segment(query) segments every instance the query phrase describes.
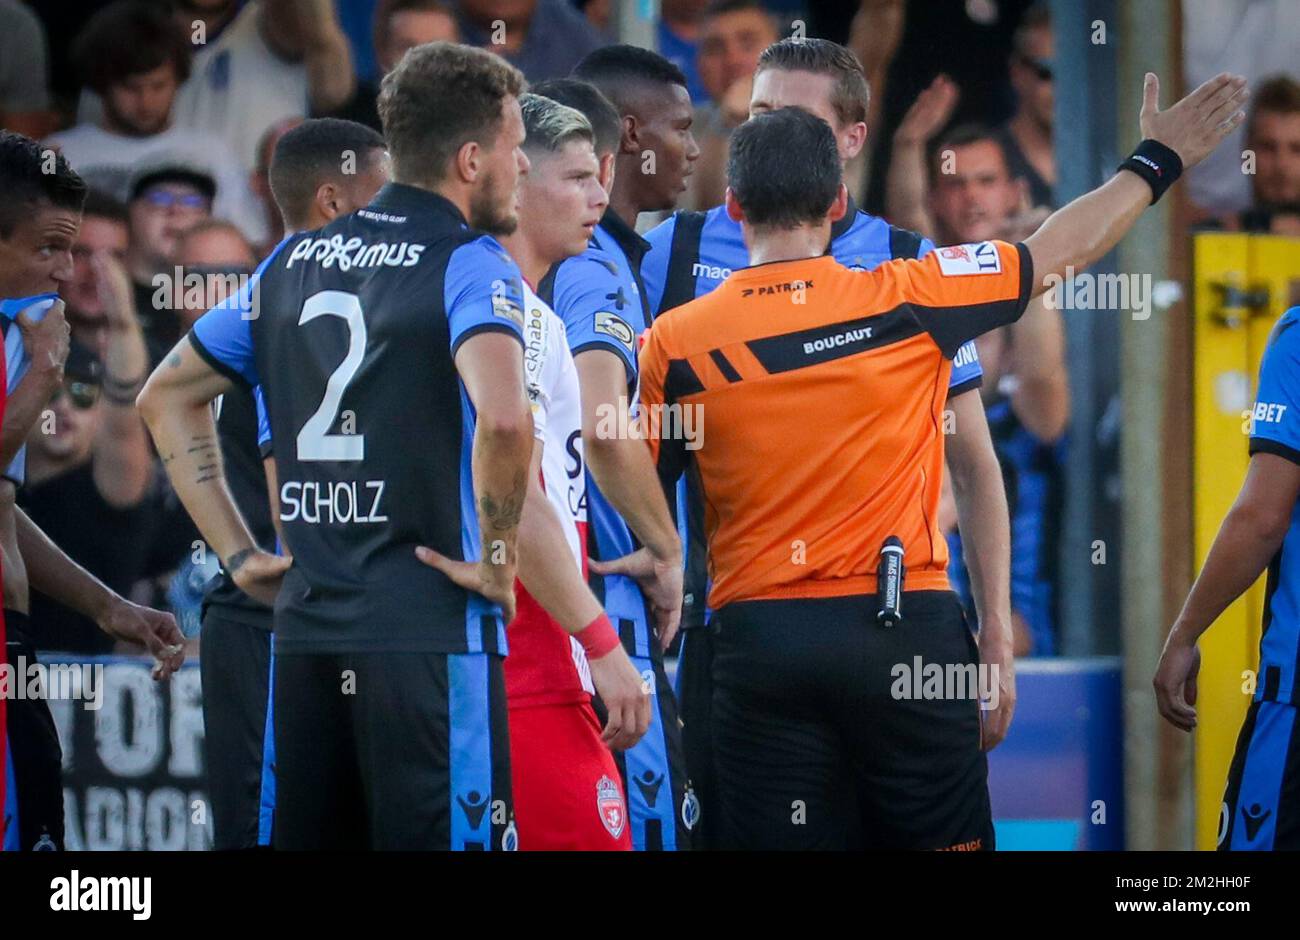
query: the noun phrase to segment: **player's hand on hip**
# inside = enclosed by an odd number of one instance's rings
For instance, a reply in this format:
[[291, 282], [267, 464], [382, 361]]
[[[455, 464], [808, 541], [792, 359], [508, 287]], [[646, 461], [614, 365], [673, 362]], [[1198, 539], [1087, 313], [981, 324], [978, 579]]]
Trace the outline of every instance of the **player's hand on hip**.
[[995, 699], [991, 694], [987, 703], [981, 700], [981, 749], [987, 752], [998, 746], [1005, 738], [1009, 730], [1016, 704], [1016, 686], [1013, 644], [1004, 636], [984, 642], [987, 635], [982, 628], [979, 646], [981, 665], [988, 667], [996, 683]]
[[271, 607], [275, 604], [284, 575], [292, 565], [292, 557], [273, 554], [255, 549], [237, 553], [226, 565], [229, 574], [239, 588], [250, 597]]
[[1197, 679], [1200, 663], [1199, 647], [1182, 639], [1176, 631], [1171, 631], [1164, 648], [1153, 680], [1158, 710], [1163, 717], [1177, 728], [1190, 732], [1196, 727], [1197, 720], [1195, 706], [1197, 695]]
[[443, 573], [454, 583], [467, 590], [480, 594], [489, 601], [501, 606], [506, 623], [513, 621], [516, 612], [514, 583], [515, 575], [514, 565], [486, 561], [473, 562], [451, 559], [426, 546], [418, 546], [415, 553], [421, 562]]
[[184, 637], [172, 614], [135, 604], [117, 596], [107, 607], [98, 619], [98, 625], [107, 633], [117, 639], [144, 646], [156, 660], [152, 675], [155, 680], [166, 678], [179, 669], [184, 661]]
[[657, 558], [645, 547], [632, 553], [609, 561], [588, 560], [591, 571], [603, 575], [625, 575], [635, 580], [641, 588], [652, 611], [661, 649], [666, 650], [671, 644], [680, 625], [683, 591], [683, 574], [680, 561], [664, 561]]
[[1249, 94], [1244, 77], [1222, 73], [1210, 79], [1166, 110], [1159, 110], [1159, 80], [1153, 72], [1145, 75], [1143, 103], [1140, 116], [1142, 137], [1156, 140], [1178, 153], [1185, 169], [1202, 161], [1238, 126], [1245, 120], [1244, 104]]
[[31, 361], [33, 370], [41, 374], [53, 376], [56, 381], [62, 381], [63, 369], [70, 351], [70, 327], [65, 318], [65, 305], [63, 299], [57, 299], [38, 321], [32, 320], [25, 311], [20, 312], [15, 321], [20, 330], [25, 349]]
[[593, 683], [609, 715], [601, 739], [613, 750], [625, 750], [636, 744], [648, 729], [651, 719], [652, 698], [650, 689], [631, 661], [623, 647], [619, 645], [601, 658], [588, 660]]

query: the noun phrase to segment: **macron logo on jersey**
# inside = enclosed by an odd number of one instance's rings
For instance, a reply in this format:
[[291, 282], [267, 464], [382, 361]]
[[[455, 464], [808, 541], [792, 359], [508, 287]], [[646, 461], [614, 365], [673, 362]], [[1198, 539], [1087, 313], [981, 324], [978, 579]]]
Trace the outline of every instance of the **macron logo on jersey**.
[[938, 249], [936, 254], [941, 271], [945, 276], [963, 276], [1002, 273], [1001, 256], [992, 242], [984, 242], [949, 246]]
[[724, 280], [731, 275], [732, 270], [728, 268], [696, 262], [692, 266], [692, 277], [702, 277], [715, 280]]

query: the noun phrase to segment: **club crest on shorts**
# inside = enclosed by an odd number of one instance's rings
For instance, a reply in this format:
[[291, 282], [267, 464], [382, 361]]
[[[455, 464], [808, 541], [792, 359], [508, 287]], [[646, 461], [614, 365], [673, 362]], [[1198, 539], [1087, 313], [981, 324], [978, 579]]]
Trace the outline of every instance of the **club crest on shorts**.
[[700, 818], [700, 804], [692, 786], [688, 783], [684, 793], [681, 808], [681, 820], [688, 830], [693, 830]]
[[622, 834], [626, 825], [626, 812], [624, 799], [621, 791], [616, 782], [607, 776], [602, 776], [597, 784], [596, 790], [598, 811], [603, 824], [613, 838], [618, 839]]

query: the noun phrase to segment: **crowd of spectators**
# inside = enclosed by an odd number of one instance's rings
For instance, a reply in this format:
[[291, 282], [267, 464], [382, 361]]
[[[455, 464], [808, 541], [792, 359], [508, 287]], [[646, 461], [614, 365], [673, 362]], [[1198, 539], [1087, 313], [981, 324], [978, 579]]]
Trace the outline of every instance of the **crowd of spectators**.
[[[382, 76], [413, 46], [438, 39], [482, 45], [510, 59], [534, 83], [565, 76], [588, 51], [613, 41], [618, 5], [606, 0], [456, 0], [0, 0], [0, 124], [46, 140], [64, 153], [92, 188], [64, 297], [75, 340], [64, 390], [32, 437], [23, 505], [62, 547], [121, 593], [172, 607], [193, 632], [204, 582], [215, 566], [165, 482], [128, 393], [219, 295], [184, 288], [195, 274], [207, 288], [247, 276], [284, 233], [267, 178], [271, 154], [280, 136], [309, 116], [340, 115], [379, 129], [375, 100]], [[840, 0], [826, 3], [768, 0], [663, 0], [650, 36], [688, 77], [700, 154], [681, 208], [707, 209], [722, 201], [729, 134], [747, 118], [754, 65], [766, 45], [793, 32], [842, 40], [859, 56], [872, 87], [867, 147], [849, 168], [852, 193], [863, 206], [942, 245], [1027, 235], [1055, 204], [1056, 156], [1053, 146], [1055, 47], [1048, 7], [1028, 0]], [[1037, 302], [1021, 322], [981, 340], [985, 405], [1007, 484], [1013, 527], [1013, 603], [1021, 653], [1055, 650], [1055, 546], [1070, 399], [1061, 313]], [[1230, 229], [1300, 234], [1300, 83], [1285, 74], [1259, 83], [1245, 137], [1257, 163], [1247, 200], [1204, 207], [1202, 222]], [[49, 627], [41, 645], [86, 653], [106, 651], [108, 641], [90, 623], [37, 598], [34, 622]], [[950, 513], [956, 587], [966, 590], [954, 513]]]

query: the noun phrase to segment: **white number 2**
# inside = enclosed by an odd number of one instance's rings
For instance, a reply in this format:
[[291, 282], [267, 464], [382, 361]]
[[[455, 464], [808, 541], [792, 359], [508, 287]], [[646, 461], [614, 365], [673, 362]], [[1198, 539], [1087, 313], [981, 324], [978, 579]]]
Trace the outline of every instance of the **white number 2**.
[[359, 368], [364, 357], [367, 339], [366, 327], [359, 298], [355, 294], [339, 291], [328, 290], [313, 294], [304, 304], [297, 325], [301, 326], [320, 316], [338, 316], [346, 322], [349, 333], [349, 344], [346, 356], [328, 379], [323, 400], [317, 410], [303, 426], [297, 437], [298, 460], [303, 461], [359, 461], [364, 459], [365, 440], [362, 434], [330, 434], [329, 429], [334, 425], [343, 395]]

